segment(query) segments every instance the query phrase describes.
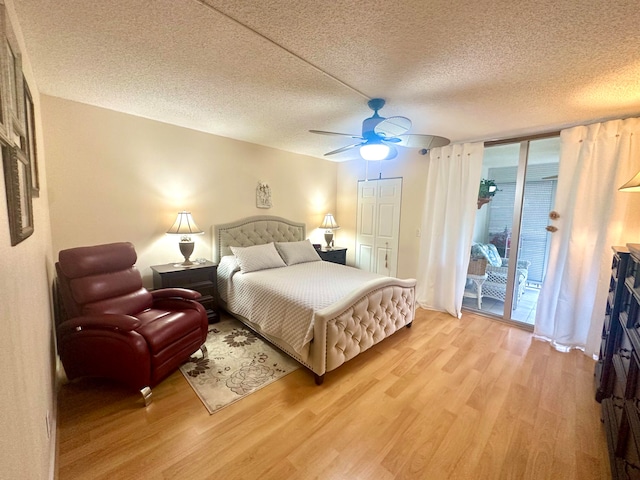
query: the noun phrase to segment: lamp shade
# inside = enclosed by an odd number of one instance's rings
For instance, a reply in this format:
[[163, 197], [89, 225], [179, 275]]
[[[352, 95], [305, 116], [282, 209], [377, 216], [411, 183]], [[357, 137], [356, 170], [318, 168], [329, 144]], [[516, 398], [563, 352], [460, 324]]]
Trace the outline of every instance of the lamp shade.
[[337, 223], [334, 217], [331, 213], [329, 213], [325, 215], [325, 216], [322, 223], [319, 228], [330, 229], [338, 229], [340, 228]]
[[390, 152], [390, 148], [388, 145], [381, 143], [374, 142], [372, 143], [367, 143], [361, 146], [359, 150], [361, 157], [365, 160], [373, 161], [386, 159]]
[[640, 192], [640, 172], [637, 173], [637, 174], [626, 183], [619, 188], [619, 191], [632, 192]]
[[176, 220], [167, 232], [167, 234], [189, 235], [194, 234], [203, 234], [204, 232], [198, 227], [193, 218], [190, 212], [182, 211], [178, 213]]

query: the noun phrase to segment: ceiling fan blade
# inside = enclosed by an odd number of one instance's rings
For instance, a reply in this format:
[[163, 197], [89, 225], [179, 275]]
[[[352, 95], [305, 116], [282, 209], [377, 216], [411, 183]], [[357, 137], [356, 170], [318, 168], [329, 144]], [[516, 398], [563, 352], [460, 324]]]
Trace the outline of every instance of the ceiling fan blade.
[[365, 142], [361, 142], [361, 143], [354, 144], [343, 147], [340, 148], [326, 153], [323, 155], [326, 156], [331, 155], [343, 152], [348, 150], [359, 146], [363, 144]]
[[385, 137], [381, 138], [382, 141], [392, 143], [399, 143], [402, 141], [401, 138], [397, 137]]
[[556, 180], [558, 179], [558, 175], [556, 175], [558, 174], [549, 176], [545, 177], [542, 177], [542, 180]]
[[446, 138], [432, 135], [414, 134], [405, 134], [398, 137], [402, 140], [397, 144], [409, 148], [419, 148], [428, 150], [432, 148], [441, 147], [450, 144], [450, 140]]
[[406, 133], [410, 129], [412, 124], [410, 120], [405, 117], [397, 116], [395, 117], [389, 117], [380, 122], [374, 127], [374, 131], [377, 135], [385, 137], [396, 137]]
[[346, 136], [352, 138], [362, 139], [363, 138], [359, 135], [349, 134], [333, 132], [316, 130], [309, 130], [310, 133], [326, 135], [339, 136]]

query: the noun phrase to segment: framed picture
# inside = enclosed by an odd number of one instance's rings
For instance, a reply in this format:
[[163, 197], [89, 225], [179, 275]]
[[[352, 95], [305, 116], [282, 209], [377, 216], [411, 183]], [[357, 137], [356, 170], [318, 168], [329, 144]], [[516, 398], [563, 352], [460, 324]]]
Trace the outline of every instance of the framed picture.
[[34, 230], [33, 219], [31, 185], [31, 169], [28, 158], [19, 148], [13, 147], [3, 147], [2, 152], [5, 180], [8, 213], [11, 244], [13, 247], [30, 236]]
[[39, 197], [39, 178], [35, 129], [35, 113], [33, 100], [25, 78], [23, 79], [24, 91], [25, 127], [24, 125], [25, 135], [25, 144], [23, 148], [30, 164], [32, 196]]
[[266, 209], [271, 208], [272, 204], [271, 197], [271, 190], [268, 184], [264, 182], [258, 182], [256, 189], [256, 207]]

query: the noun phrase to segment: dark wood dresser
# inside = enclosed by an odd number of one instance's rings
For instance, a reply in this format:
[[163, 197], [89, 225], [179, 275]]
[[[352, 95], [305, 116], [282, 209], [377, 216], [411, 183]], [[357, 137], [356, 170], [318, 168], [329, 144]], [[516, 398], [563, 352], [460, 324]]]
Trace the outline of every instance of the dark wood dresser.
[[202, 296], [198, 301], [204, 306], [207, 311], [209, 323], [217, 322], [220, 317], [217, 295], [217, 282], [216, 277], [217, 265], [209, 261], [187, 267], [177, 264], [167, 264], [152, 266], [153, 276], [153, 283], [154, 289], [176, 287], [191, 289], [199, 292]]
[[596, 401], [601, 402], [603, 398], [611, 396], [612, 388], [611, 378], [613, 367], [613, 358], [615, 341], [618, 336], [622, 326], [619, 320], [620, 313], [621, 299], [625, 286], [625, 282], [629, 253], [627, 247], [613, 247], [613, 256], [609, 289], [602, 332], [602, 337], [599, 354], [599, 358], [596, 364], [595, 371]]
[[640, 244], [628, 244], [627, 248], [621, 247], [614, 247], [611, 278], [603, 328], [599, 359], [595, 367], [596, 399], [602, 403], [602, 416], [606, 433], [613, 479], [640, 479], [640, 328]]

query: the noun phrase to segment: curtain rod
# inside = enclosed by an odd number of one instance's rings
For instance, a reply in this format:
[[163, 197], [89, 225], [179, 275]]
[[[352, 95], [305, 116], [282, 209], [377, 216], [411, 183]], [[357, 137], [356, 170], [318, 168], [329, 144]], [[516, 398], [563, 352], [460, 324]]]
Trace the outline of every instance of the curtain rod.
[[554, 131], [550, 132], [531, 135], [518, 137], [487, 141], [484, 142], [484, 146], [487, 147], [508, 144], [547, 138], [555, 137], [560, 135], [560, 131]]

